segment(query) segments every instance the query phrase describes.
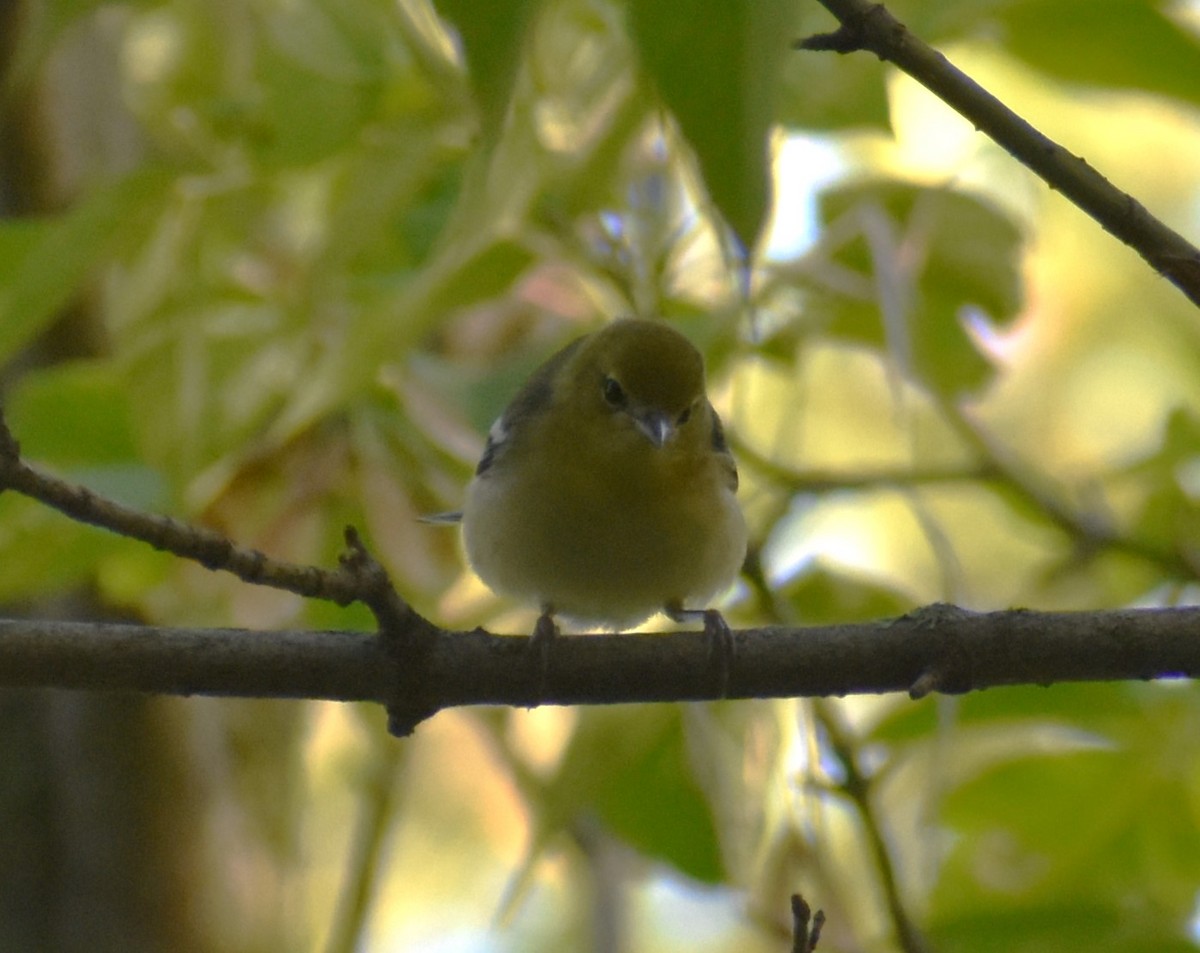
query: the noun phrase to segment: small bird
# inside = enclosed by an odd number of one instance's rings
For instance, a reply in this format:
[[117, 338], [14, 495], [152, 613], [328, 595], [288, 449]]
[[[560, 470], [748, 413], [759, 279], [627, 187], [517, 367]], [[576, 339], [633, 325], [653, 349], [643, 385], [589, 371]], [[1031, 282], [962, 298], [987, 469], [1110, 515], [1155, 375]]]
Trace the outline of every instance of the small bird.
[[661, 611], [677, 621], [703, 619], [706, 632], [731, 652], [731, 634], [718, 611], [702, 607], [735, 580], [746, 554], [747, 530], [735, 496], [739, 477], [718, 417], [706, 396], [703, 358], [687, 338], [662, 321], [622, 319], [567, 345], [536, 370], [492, 427], [467, 495], [462, 517], [467, 558], [481, 579], [497, 592], [539, 605], [543, 613], [534, 636], [553, 634], [555, 613], [618, 631]]

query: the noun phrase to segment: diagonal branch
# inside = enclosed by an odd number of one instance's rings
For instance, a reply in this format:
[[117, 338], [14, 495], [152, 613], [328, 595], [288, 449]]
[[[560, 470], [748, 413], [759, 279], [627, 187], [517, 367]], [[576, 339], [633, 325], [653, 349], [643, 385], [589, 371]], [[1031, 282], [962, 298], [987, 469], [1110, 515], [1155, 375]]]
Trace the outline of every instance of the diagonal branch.
[[830, 751], [840, 764], [844, 778], [838, 788], [855, 805], [867, 843], [867, 847], [879, 877], [887, 908], [895, 928], [900, 948], [906, 953], [929, 953], [931, 947], [905, 905], [895, 862], [873, 800], [872, 779], [860, 766], [852, 738], [831, 706], [818, 706], [817, 716], [827, 739]]
[[1181, 290], [1193, 303], [1200, 307], [1200, 250], [1148, 212], [1134, 197], [1120, 190], [1082, 159], [1048, 138], [951, 63], [940, 53], [910, 33], [883, 5], [864, 0], [819, 0], [842, 24], [836, 32], [808, 37], [795, 44], [800, 49], [839, 52], [868, 51], [902, 69], [975, 125], [1099, 223], [1107, 231], [1139, 253], [1150, 266]]
[[358, 601], [370, 608], [379, 626], [381, 653], [375, 664], [393, 676], [391, 697], [402, 699], [388, 705], [390, 730], [399, 735], [410, 734], [414, 725], [435, 711], [422, 704], [418, 684], [424, 658], [438, 629], [408, 605], [396, 591], [385, 569], [371, 555], [352, 526], [345, 530], [347, 548], [336, 571], [275, 560], [257, 550], [240, 547], [221, 534], [168, 517], [145, 513], [43, 472], [22, 460], [18, 443], [0, 413], [0, 491], [11, 490], [51, 506], [75, 520], [144, 542], [155, 548], [197, 562], [211, 570], [228, 572], [245, 581], [343, 605]]
[[344, 606], [360, 600], [365, 602], [378, 581], [359, 569], [368, 565], [363, 561], [345, 563], [337, 571], [277, 561], [256, 550], [240, 547], [221, 534], [206, 528], [189, 525], [172, 518], [145, 513], [101, 496], [83, 486], [63, 481], [28, 464], [21, 458], [19, 444], [0, 417], [0, 490], [11, 490], [53, 507], [72, 519], [147, 543], [152, 547], [199, 563], [208, 569], [227, 571], [248, 583], [265, 585], [307, 597], [331, 601]]

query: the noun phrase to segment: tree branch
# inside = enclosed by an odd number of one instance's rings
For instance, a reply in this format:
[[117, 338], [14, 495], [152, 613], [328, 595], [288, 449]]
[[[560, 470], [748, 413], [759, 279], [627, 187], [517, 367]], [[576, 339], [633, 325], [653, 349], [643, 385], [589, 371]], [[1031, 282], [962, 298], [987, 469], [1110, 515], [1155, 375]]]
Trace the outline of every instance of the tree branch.
[[815, 494], [860, 490], [890, 489], [974, 482], [995, 482], [1003, 479], [1003, 473], [990, 461], [977, 464], [922, 467], [898, 467], [878, 468], [862, 472], [850, 470], [798, 469], [771, 459], [734, 435], [729, 440], [740, 466], [745, 465], [790, 494], [810, 493]]
[[[0, 412], [0, 490], [12, 490], [51, 506], [72, 519], [147, 543], [155, 548], [199, 563], [212, 571], [226, 571], [248, 583], [262, 585], [344, 605], [360, 601], [372, 611], [379, 626], [381, 655], [373, 663], [394, 675], [392, 695], [402, 700], [389, 705], [389, 730], [398, 735], [409, 735], [417, 723], [434, 712], [417, 706], [420, 693], [404, 677], [429, 647], [438, 629], [408, 605], [397, 593], [385, 569], [370, 554], [352, 526], [345, 529], [346, 550], [336, 571], [275, 560], [258, 551], [240, 547], [219, 533], [166, 517], [145, 513], [100, 496], [83, 486], [67, 482], [33, 468], [21, 458], [19, 445]], [[185, 645], [172, 646], [173, 659], [180, 663], [187, 651]], [[174, 691], [170, 688], [149, 687], [153, 691]], [[397, 668], [402, 656], [407, 665]], [[244, 694], [234, 689], [228, 694]], [[136, 644], [126, 648], [135, 652]]]
[[[230, 696], [379, 701], [414, 715], [399, 733], [410, 732], [418, 719], [446, 707], [483, 704], [523, 706], [714, 700], [709, 642], [702, 633], [565, 636], [551, 641], [545, 673], [527, 638], [435, 630], [429, 644], [407, 658], [393, 654], [384, 640], [365, 632], [250, 631], [238, 629], [172, 629], [136, 625], [0, 620], [0, 685]], [[1004, 685], [1200, 676], [1200, 608], [1146, 609], [1103, 612], [1052, 613], [1017, 610], [980, 614], [937, 604], [893, 621], [806, 628], [772, 627], [737, 631], [727, 698], [810, 697], [907, 691], [917, 697], [932, 691], [955, 693]]]
[[0, 418], [0, 487], [30, 495], [79, 520], [108, 528], [249, 581], [338, 602], [361, 601], [373, 610], [381, 632], [253, 632], [237, 629], [177, 629], [138, 625], [0, 620], [0, 685], [167, 693], [376, 701], [388, 706], [390, 731], [405, 736], [423, 719], [446, 707], [487, 704], [530, 706], [842, 695], [906, 691], [915, 699], [934, 691], [953, 693], [1010, 684], [1195, 676], [1200, 673], [1200, 608], [1054, 613], [1014, 610], [983, 614], [937, 604], [891, 621], [808, 628], [768, 627], [734, 632], [727, 691], [713, 688], [711, 640], [702, 632], [555, 638], [534, 648], [531, 638], [442, 630], [407, 606], [351, 528], [347, 533], [348, 553], [335, 571], [281, 563], [197, 527], [136, 511], [31, 468], [21, 460], [17, 444]]
[[807, 50], [830, 50], [843, 54], [858, 50], [869, 51], [906, 72], [994, 140], [1099, 223], [1107, 231], [1139, 253], [1150, 266], [1181, 290], [1193, 303], [1200, 307], [1200, 250], [1149, 213], [1134, 197], [1118, 189], [1087, 163], [1038, 131], [951, 63], [943, 55], [914, 36], [880, 4], [864, 0], [819, 0], [842, 24], [836, 32], [809, 37], [797, 42], [796, 47]]
[[360, 550], [335, 571], [277, 561], [256, 550], [239, 547], [217, 532], [166, 517], [146, 513], [102, 497], [83, 486], [69, 483], [43, 472], [21, 460], [19, 444], [0, 415], [0, 490], [10, 489], [53, 507], [72, 519], [147, 543], [153, 547], [199, 563], [208, 569], [228, 571], [244, 581], [289, 591], [305, 597], [323, 599], [344, 606], [356, 601], [367, 601], [380, 580], [368, 578], [373, 568], [355, 535], [347, 539], [352, 549]]

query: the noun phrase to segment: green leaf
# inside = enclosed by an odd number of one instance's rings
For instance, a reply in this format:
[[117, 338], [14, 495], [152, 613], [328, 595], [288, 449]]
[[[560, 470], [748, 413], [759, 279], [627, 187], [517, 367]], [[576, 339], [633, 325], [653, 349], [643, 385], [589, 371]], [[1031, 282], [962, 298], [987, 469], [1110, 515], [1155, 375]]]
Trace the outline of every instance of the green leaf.
[[1120, 477], [1132, 477], [1140, 483], [1145, 493], [1135, 521], [1135, 537], [1140, 541], [1161, 547], [1165, 557], [1190, 549], [1200, 538], [1200, 516], [1196, 504], [1197, 493], [1196, 478], [1200, 464], [1200, 419], [1189, 407], [1177, 407], [1168, 415], [1161, 444], [1146, 456], [1119, 471]]
[[[0, 312], [4, 319], [0, 324], [0, 363], [6, 360], [51, 322], [73, 292], [69, 285], [50, 284], [46, 272], [50, 269], [48, 263], [32, 262], [40, 250], [52, 244], [51, 236], [59, 222], [51, 218], [11, 220], [0, 222]], [[36, 273], [29, 274], [31, 262]]]
[[[784, 60], [778, 120], [786, 126], [815, 131], [837, 131], [858, 128], [890, 129], [890, 112], [885, 81], [885, 65], [877, 58], [866, 56], [838, 56], [830, 53], [796, 50], [788, 54]], [[831, 27], [830, 14], [817, 4], [804, 4], [795, 32], [797, 38], [828, 31]]]
[[873, 620], [896, 617], [913, 608], [913, 601], [897, 590], [846, 571], [835, 571], [820, 567], [792, 579], [781, 591], [781, 595], [789, 601], [806, 624], [818, 625]]
[[1200, 539], [1200, 512], [1193, 497], [1186, 493], [1175, 482], [1165, 482], [1154, 487], [1142, 505], [1135, 522], [1134, 537], [1140, 542], [1159, 548], [1165, 558], [1169, 558], [1173, 553], [1192, 550]]
[[461, 257], [454, 253], [441, 261], [436, 269], [430, 267], [429, 274], [435, 278], [433, 291], [425, 307], [432, 313], [445, 314], [460, 308], [493, 298], [507, 291], [534, 261], [532, 250], [519, 242], [502, 238], [470, 250]]
[[288, 51], [268, 46], [260, 52], [260, 87], [262, 91], [261, 109], [248, 128], [256, 159], [272, 165], [306, 165], [338, 153], [351, 145], [373, 113], [382, 88], [378, 83], [348, 81], [311, 68]]
[[1104, 696], [1122, 701], [1120, 713], [1102, 708], [1085, 717], [1106, 722], [1111, 748], [1069, 754], [1060, 747], [1047, 749], [1032, 732], [1026, 756], [1001, 762], [946, 795], [944, 817], [956, 836], [935, 894], [930, 926], [956, 932], [965, 920], [977, 918], [981, 909], [1000, 917], [1012, 915], [1008, 949], [1059, 949], [1050, 940], [1066, 926], [1077, 942], [1091, 930], [1070, 916], [1060, 923], [1036, 915], [1040, 908], [1087, 910], [1087, 922], [1107, 924], [1103, 948], [1126, 949], [1122, 936], [1159, 941], [1138, 949], [1174, 949], [1191, 914], [1200, 867], [1200, 836], [1196, 823], [1196, 773], [1178, 745], [1195, 736], [1200, 718], [1200, 697], [1192, 688], [1155, 686], [1082, 687], [1094, 704], [1104, 705]]
[[1169, 96], [1194, 104], [1200, 104], [1200, 41], [1165, 11], [1166, 4], [1137, 0], [1019, 0], [1000, 4], [994, 15], [1004, 27], [1004, 48], [1040, 71], [1063, 80], [1116, 89], [1137, 89]]
[[[166, 83], [159, 84], [147, 99], [168, 111], [170, 102], [185, 103], [215, 136], [269, 168], [306, 166], [332, 156], [343, 157], [372, 139], [363, 129], [403, 103], [429, 103], [432, 86], [420, 78], [396, 25], [396, 16], [372, 0], [305, 0], [289, 5], [269, 4], [246, 11], [255, 29], [245, 53], [231, 54], [224, 36], [225, 25], [219, 16], [207, 10], [186, 17], [180, 59]], [[168, 112], [158, 112], [152, 121], [166, 125], [167, 136], [174, 125]]]
[[[1029, 686], [1002, 687], [968, 694], [957, 700], [956, 724], [964, 726], [985, 725], [997, 722], [1027, 721], [1071, 723], [1079, 728], [1106, 733], [1114, 720], [1135, 718], [1140, 710], [1125, 685], [1100, 683], [1070, 683], [1057, 685], [1051, 689]], [[906, 705], [896, 709], [889, 717], [880, 721], [872, 731], [872, 740], [891, 742], [909, 740], [927, 735], [936, 729], [937, 715], [932, 698], [915, 705]]]
[[838, 187], [822, 193], [818, 204], [826, 235], [837, 234], [841, 244], [824, 249], [833, 265], [861, 278], [860, 290], [852, 293], [824, 285], [811, 289], [811, 313], [831, 335], [887, 349], [901, 369], [941, 394], [954, 395], [980, 388], [990, 377], [992, 366], [979, 349], [964, 320], [968, 310], [980, 312], [995, 325], [1012, 319], [1021, 305], [1022, 291], [1019, 261], [1023, 238], [1014, 221], [982, 199], [944, 189], [925, 188], [897, 181], [874, 181]]
[[963, 40], [991, 42], [1043, 73], [1064, 81], [1122, 91], [1139, 90], [1166, 95], [1191, 103], [1200, 102], [1200, 86], [1194, 79], [1200, 72], [1200, 39], [1171, 8], [1183, 12], [1184, 5], [1166, 0], [957, 0], [951, 3], [929, 3], [922, 0], [893, 0], [888, 7], [915, 35], [934, 45]]
[[[173, 557], [156, 552], [140, 542], [76, 522], [40, 502], [7, 493], [0, 497], [0, 562], [6, 569], [0, 576], [0, 601], [10, 605], [16, 602], [27, 603], [78, 587], [96, 579], [98, 569], [105, 560], [116, 558], [159, 569], [171, 564]], [[139, 501], [126, 496], [123, 501], [136, 505]], [[92, 480], [88, 484], [99, 490], [101, 486]]]
[[448, 161], [444, 159], [440, 168], [435, 171], [431, 179], [417, 195], [402, 209], [403, 217], [397, 220], [394, 227], [402, 239], [401, 244], [408, 256], [408, 260], [417, 263], [425, 261], [435, 250], [437, 240], [444, 232], [454, 210], [462, 189], [463, 181], [463, 166], [457, 162]]
[[644, 856], [666, 862], [683, 874], [705, 883], [720, 883], [725, 876], [711, 811], [691, 768], [686, 750], [682, 711], [678, 706], [621, 706], [585, 709], [546, 801], [548, 811], [544, 820], [557, 827], [581, 814], [593, 813], [613, 832]]
[[753, 247], [762, 227], [770, 201], [770, 135], [780, 84], [780, 73], [793, 33], [792, 5], [783, 0], [678, 0], [669, 4], [654, 0], [629, 0], [630, 26], [642, 67], [696, 155], [710, 198], [745, 248]]
[[437, 0], [436, 4], [440, 13], [453, 23], [459, 35], [467, 65], [471, 87], [479, 109], [485, 142], [494, 142], [506, 117], [523, 51], [525, 35], [535, 0], [497, 0], [481, 3], [474, 0]]
[[92, 270], [120, 244], [129, 223], [160, 202], [171, 181], [164, 172], [149, 166], [111, 186], [96, 189], [71, 210], [54, 216], [0, 222], [0, 364], [8, 360], [59, 315], [60, 311], [79, 293]]
[[1004, 905], [982, 900], [953, 916], [937, 916], [930, 921], [929, 938], [939, 953], [1091, 953], [1118, 950], [1122, 953], [1195, 953], [1195, 946], [1174, 923], [1165, 920], [1154, 911], [1139, 909], [1131, 911], [1107, 898], [1072, 897], [1056, 900], [1031, 902], [1020, 906]]
[[44, 369], [21, 378], [6, 401], [5, 413], [11, 428], [20, 441], [23, 454], [30, 459], [60, 467], [77, 467], [126, 463], [136, 460], [137, 452], [131, 426], [129, 395], [125, 380], [112, 362], [79, 361]]
[[386, 7], [370, 0], [310, 0], [304, 4], [303, 15], [298, 15], [295, 8], [286, 6], [268, 7], [263, 11], [265, 34], [262, 48], [292, 61], [298, 66], [337, 82], [380, 82], [389, 78], [388, 73], [396, 67], [388, 55], [402, 40], [394, 26], [395, 17]]

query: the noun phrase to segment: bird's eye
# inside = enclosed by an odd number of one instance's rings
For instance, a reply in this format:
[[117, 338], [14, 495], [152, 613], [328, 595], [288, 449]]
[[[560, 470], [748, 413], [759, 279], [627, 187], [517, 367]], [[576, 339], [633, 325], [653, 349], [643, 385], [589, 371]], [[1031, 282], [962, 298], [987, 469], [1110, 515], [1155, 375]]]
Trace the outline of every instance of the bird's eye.
[[617, 407], [623, 406], [626, 400], [625, 392], [618, 381], [611, 377], [605, 377], [603, 384], [603, 395], [606, 401], [610, 406]]
[[677, 419], [677, 426], [683, 427], [689, 420], [693, 411], [694, 405], [689, 405], [679, 416]]

